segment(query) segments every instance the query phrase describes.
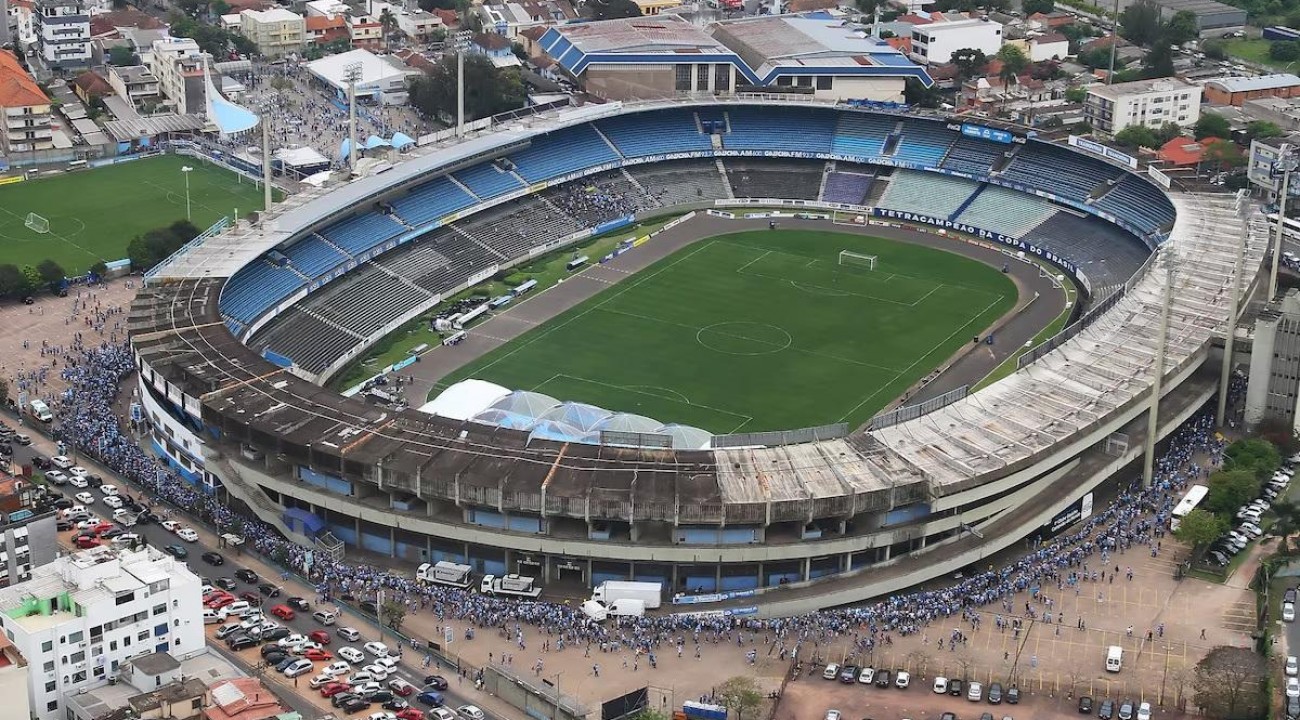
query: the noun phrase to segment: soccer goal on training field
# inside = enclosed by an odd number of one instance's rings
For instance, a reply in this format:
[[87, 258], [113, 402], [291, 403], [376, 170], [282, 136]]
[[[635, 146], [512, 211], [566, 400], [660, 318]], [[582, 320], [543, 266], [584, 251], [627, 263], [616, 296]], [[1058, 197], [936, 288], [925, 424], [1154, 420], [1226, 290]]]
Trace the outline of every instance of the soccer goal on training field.
[[29, 213], [26, 218], [25, 222], [25, 226], [29, 229], [37, 233], [43, 234], [48, 233], [50, 228], [48, 219], [35, 213]]
[[841, 266], [850, 266], [863, 268], [871, 270], [876, 270], [877, 256], [867, 255], [846, 250], [842, 250], [839, 254], [838, 264]]

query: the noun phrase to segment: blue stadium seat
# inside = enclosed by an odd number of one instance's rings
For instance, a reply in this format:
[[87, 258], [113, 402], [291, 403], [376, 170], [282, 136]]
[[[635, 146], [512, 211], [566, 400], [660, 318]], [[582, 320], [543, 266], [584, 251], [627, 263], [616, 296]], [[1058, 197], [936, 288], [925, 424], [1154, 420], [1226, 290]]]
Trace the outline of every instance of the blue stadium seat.
[[881, 156], [885, 141], [899, 121], [896, 117], [854, 112], [842, 112], [837, 122], [831, 144], [833, 152], [858, 156], [868, 160]]
[[369, 212], [333, 224], [319, 231], [322, 236], [354, 257], [362, 254], [401, 234], [405, 229], [402, 225], [392, 218], [374, 211]]
[[905, 122], [900, 141], [895, 150], [893, 157], [896, 161], [913, 163], [927, 167], [937, 167], [944, 158], [949, 148], [958, 136], [955, 132], [946, 128], [942, 123], [922, 120], [909, 120]]
[[259, 259], [236, 272], [223, 289], [220, 300], [220, 308], [223, 313], [240, 324], [247, 325], [262, 315], [270, 308], [290, 295], [308, 282], [288, 268], [275, 265], [263, 259]]
[[295, 243], [283, 252], [290, 259], [292, 267], [305, 275], [314, 279], [323, 275], [349, 258], [323, 240], [320, 236], [313, 234]]
[[642, 157], [651, 155], [694, 150], [708, 150], [712, 148], [712, 142], [709, 135], [700, 132], [696, 125], [693, 113], [677, 110], [666, 110], [615, 117], [597, 121], [596, 125], [618, 148], [625, 157]]
[[1020, 149], [1000, 176], [1005, 179], [1054, 193], [1059, 196], [1079, 202], [1085, 201], [1093, 190], [1100, 184], [1119, 177], [1122, 171], [1100, 160], [1093, 160], [1068, 150], [1032, 141]]
[[453, 173], [453, 177], [467, 187], [480, 199], [487, 200], [521, 188], [523, 184], [511, 173], [501, 171], [490, 162], [484, 163]]
[[530, 183], [553, 179], [578, 171], [619, 160], [618, 155], [590, 125], [579, 125], [532, 138], [532, 146], [508, 156], [516, 167], [516, 171]]
[[396, 214], [413, 226], [419, 226], [474, 204], [478, 201], [446, 177], [439, 177], [414, 188], [401, 198], [391, 201]]
[[1111, 213], [1130, 223], [1145, 233], [1150, 233], [1161, 229], [1174, 220], [1174, 211], [1166, 196], [1150, 183], [1131, 174], [1126, 176], [1107, 193], [1094, 203], [1096, 207]]
[[988, 175], [991, 167], [1011, 147], [979, 139], [962, 136], [952, 146], [942, 164], [943, 168], [979, 176]]
[[723, 138], [724, 148], [738, 150], [780, 150], [810, 152], [830, 152], [836, 119], [833, 113], [810, 108], [789, 108], [777, 107], [745, 108], [728, 109], [729, 131]]

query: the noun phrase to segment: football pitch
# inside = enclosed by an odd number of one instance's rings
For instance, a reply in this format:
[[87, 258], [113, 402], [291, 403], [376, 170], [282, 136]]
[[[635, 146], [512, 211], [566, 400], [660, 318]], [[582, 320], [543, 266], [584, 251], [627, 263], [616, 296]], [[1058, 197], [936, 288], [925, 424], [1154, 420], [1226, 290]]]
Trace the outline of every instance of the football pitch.
[[[986, 329], [1017, 302], [1015, 284], [996, 269], [952, 253], [883, 239], [834, 232], [770, 230], [721, 235], [685, 248], [444, 378], [434, 392], [460, 379], [475, 378], [550, 395], [562, 401], [578, 401], [722, 433], [796, 428], [844, 421], [856, 427]], [[842, 249], [878, 257], [876, 269], [838, 264]]]
[[[186, 218], [184, 165], [194, 168], [189, 177], [192, 223], [205, 229], [225, 215], [233, 217], [236, 207], [241, 216], [262, 209], [262, 193], [257, 186], [229, 171], [194, 158], [166, 155], [104, 167], [62, 174], [1, 186], [0, 196], [0, 262], [34, 265], [47, 258], [55, 260], [70, 274], [80, 274], [96, 262], [125, 259], [127, 245], [135, 236]], [[49, 232], [41, 235], [24, 226], [28, 212], [40, 215], [49, 220]]]

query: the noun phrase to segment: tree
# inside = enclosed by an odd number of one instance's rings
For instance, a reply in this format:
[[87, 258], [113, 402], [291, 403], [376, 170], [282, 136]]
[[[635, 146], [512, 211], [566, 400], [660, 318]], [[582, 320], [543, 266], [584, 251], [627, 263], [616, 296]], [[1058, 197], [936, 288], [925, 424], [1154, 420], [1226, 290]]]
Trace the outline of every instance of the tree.
[[1196, 508], [1182, 518], [1174, 535], [1178, 539], [1194, 547], [1209, 544], [1226, 532], [1228, 523], [1221, 517], [1201, 508]]
[[1143, 69], [1140, 77], [1148, 79], [1168, 77], [1174, 75], [1173, 60], [1173, 51], [1170, 44], [1158, 38], [1143, 59]]
[[1208, 39], [1203, 41], [1200, 46], [1202, 52], [1208, 59], [1220, 61], [1227, 59], [1226, 47], [1224, 41], [1220, 39]]
[[137, 59], [130, 47], [124, 46], [115, 46], [111, 48], [109, 56], [109, 64], [120, 67], [137, 64]]
[[[1005, 89], [1017, 83], [1017, 79], [1029, 64], [1029, 60], [1018, 46], [1010, 45], [1004, 45], [998, 50], [997, 57], [1002, 64], [999, 74]], [[1003, 97], [1009, 99], [1009, 93], [1004, 92]]]
[[1087, 93], [1086, 88], [1080, 87], [1073, 87], [1066, 90], [1065, 95], [1066, 100], [1072, 103], [1082, 104], [1086, 101]]
[[735, 676], [723, 682], [717, 689], [717, 695], [724, 705], [736, 714], [736, 720], [743, 720], [747, 713], [758, 708], [762, 703], [764, 698], [754, 678], [746, 676]]
[[1170, 141], [1182, 135], [1183, 130], [1181, 126], [1174, 122], [1166, 122], [1154, 130], [1157, 144], [1161, 146]]
[[36, 268], [43, 281], [47, 284], [51, 284], [59, 282], [66, 278], [66, 274], [63, 267], [58, 263], [51, 259], [45, 259], [40, 262]]
[[1055, 8], [1055, 4], [1054, 0], [1023, 0], [1022, 5], [1022, 11], [1026, 17], [1040, 13], [1045, 14], [1049, 14], [1053, 12]]
[[1214, 472], [1208, 479], [1206, 483], [1209, 489], [1204, 505], [1205, 509], [1213, 513], [1230, 516], [1241, 506], [1246, 504], [1259, 495], [1261, 486], [1260, 482], [1251, 471], [1225, 471]]
[[391, 599], [385, 599], [382, 605], [379, 609], [379, 615], [378, 619], [382, 624], [391, 629], [395, 630], [399, 629], [403, 622], [406, 614], [406, 607], [404, 603]]
[[1253, 121], [1247, 124], [1246, 132], [1248, 138], [1252, 140], [1259, 139], [1264, 139], [1283, 136], [1283, 131], [1279, 126], [1271, 122], [1265, 121]]
[[212, 0], [210, 7], [213, 14], [218, 17], [230, 14], [231, 8], [230, 4], [224, 0]]
[[1270, 418], [1262, 421], [1257, 425], [1255, 431], [1257, 436], [1272, 443], [1278, 450], [1281, 456], [1290, 456], [1300, 450], [1300, 440], [1290, 424], [1277, 419]]
[[1230, 471], [1243, 471], [1252, 472], [1261, 482], [1268, 479], [1281, 465], [1281, 454], [1273, 444], [1261, 438], [1248, 438], [1233, 442], [1224, 451], [1224, 469]]
[[22, 265], [20, 270], [27, 283], [27, 287], [34, 289], [38, 287], [42, 284], [42, 277], [36, 267], [31, 265]]
[[[466, 55], [465, 60], [465, 111], [467, 120], [473, 120], [524, 107], [525, 95], [519, 73], [513, 69], [502, 70], [494, 67], [488, 58], [478, 55]], [[428, 117], [454, 118], [456, 113], [456, 70], [454, 57], [447, 57], [425, 74], [412, 79], [409, 86], [411, 104]]]
[[1267, 707], [1267, 699], [1264, 695], [1267, 667], [1266, 659], [1247, 647], [1216, 646], [1196, 666], [1195, 679], [1193, 679], [1195, 703], [1206, 714], [1227, 720], [1262, 717]]
[[1198, 21], [1194, 12], [1182, 10], [1176, 13], [1165, 23], [1162, 42], [1173, 45], [1182, 45], [1199, 37]]
[[951, 61], [957, 68], [959, 78], [964, 81], [981, 74], [988, 60], [984, 52], [978, 49], [970, 48], [962, 48], [954, 51], [951, 56]]
[[108, 270], [105, 261], [97, 261], [92, 264], [88, 270], [88, 272], [97, 275], [102, 278], [106, 275]]
[[1270, 44], [1269, 51], [1269, 57], [1273, 60], [1281, 62], [1289, 62], [1300, 60], [1300, 42], [1294, 41], [1275, 41]]
[[1209, 137], [1214, 137], [1226, 139], [1231, 135], [1231, 127], [1228, 121], [1221, 115], [1211, 112], [1206, 112], [1201, 114], [1193, 129], [1195, 138], [1199, 140]]
[[17, 299], [30, 295], [33, 287], [17, 266], [13, 264], [0, 264], [0, 296]]
[[390, 37], [397, 32], [399, 23], [396, 15], [392, 12], [391, 8], [385, 8], [381, 13], [378, 19], [381, 27], [385, 49], [389, 48]]
[[936, 86], [925, 87], [919, 80], [909, 76], [905, 83], [904, 93], [905, 103], [925, 108], [938, 108], [942, 102], [942, 95]]
[[632, 0], [594, 0], [587, 5], [592, 14], [593, 19], [599, 20], [636, 17], [642, 15], [639, 6]]
[[859, 11], [866, 15], [874, 15], [878, 9], [883, 10], [887, 5], [887, 0], [855, 0], [855, 4]]
[[1207, 145], [1200, 162], [1201, 170], [1210, 170], [1216, 172], [1221, 172], [1243, 166], [1246, 161], [1245, 156], [1241, 148], [1234, 143], [1224, 140], [1220, 140]]
[[1271, 510], [1276, 516], [1276, 521], [1265, 530], [1265, 534], [1280, 539], [1280, 552], [1284, 555], [1290, 554], [1289, 538], [1300, 530], [1300, 503], [1280, 498], [1273, 506]]
[[1150, 0], [1138, 0], [1123, 10], [1119, 17], [1119, 34], [1133, 44], [1145, 47], [1153, 45], [1161, 35], [1162, 25], [1159, 6]]
[[1129, 149], [1136, 149], [1140, 147], [1154, 148], [1159, 146], [1154, 130], [1143, 125], [1132, 125], [1117, 133], [1114, 137], [1115, 142]]

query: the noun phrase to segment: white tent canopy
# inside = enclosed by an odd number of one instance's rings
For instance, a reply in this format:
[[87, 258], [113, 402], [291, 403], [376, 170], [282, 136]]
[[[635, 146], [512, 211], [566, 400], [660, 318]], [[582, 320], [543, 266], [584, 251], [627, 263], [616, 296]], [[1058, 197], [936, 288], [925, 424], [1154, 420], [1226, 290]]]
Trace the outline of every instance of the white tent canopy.
[[441, 393], [437, 397], [420, 408], [421, 412], [457, 420], [469, 420], [485, 410], [498, 400], [510, 394], [508, 389], [494, 383], [475, 379], [468, 379], [454, 384]]

